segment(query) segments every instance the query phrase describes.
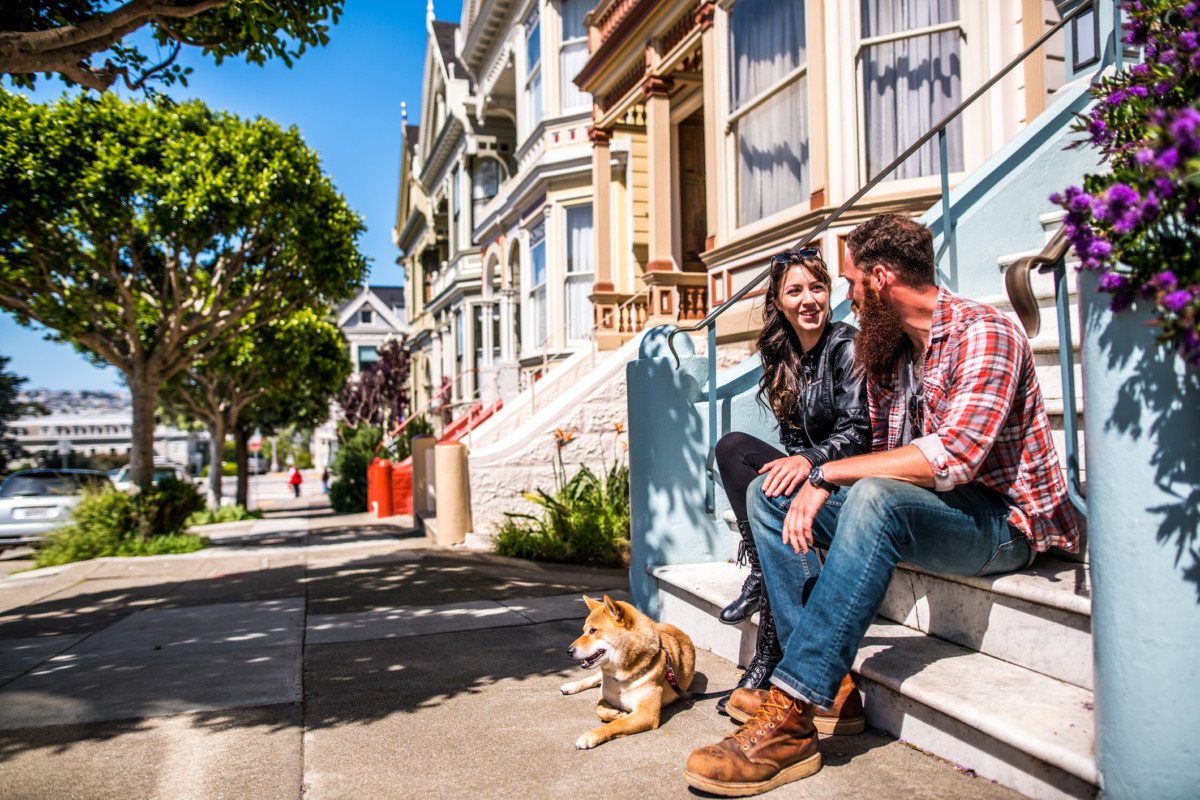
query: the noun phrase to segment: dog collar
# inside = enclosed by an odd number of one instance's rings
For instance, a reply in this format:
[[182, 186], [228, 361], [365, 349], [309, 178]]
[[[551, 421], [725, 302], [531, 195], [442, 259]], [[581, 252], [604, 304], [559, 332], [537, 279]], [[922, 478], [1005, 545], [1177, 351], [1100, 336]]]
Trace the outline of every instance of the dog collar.
[[674, 674], [670, 657], [665, 648], [663, 651], [666, 663], [666, 678], [668, 682], [678, 695], [682, 697], [684, 692], [679, 685]]

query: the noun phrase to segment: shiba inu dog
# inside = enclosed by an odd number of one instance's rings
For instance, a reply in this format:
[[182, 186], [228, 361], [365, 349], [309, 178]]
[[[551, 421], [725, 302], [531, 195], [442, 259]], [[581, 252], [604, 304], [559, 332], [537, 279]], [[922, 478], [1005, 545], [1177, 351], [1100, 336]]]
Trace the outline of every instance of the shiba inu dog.
[[614, 600], [605, 595], [602, 603], [584, 595], [590, 612], [583, 626], [583, 634], [567, 649], [570, 657], [578, 659], [585, 670], [599, 670], [595, 675], [561, 685], [561, 692], [568, 696], [600, 685], [601, 695], [595, 710], [598, 717], [606, 723], [580, 736], [576, 743], [577, 749], [589, 749], [613, 738], [655, 729], [659, 726], [661, 708], [677, 700], [690, 686], [694, 677], [695, 649], [690, 638], [674, 626], [657, 623], [628, 603]]

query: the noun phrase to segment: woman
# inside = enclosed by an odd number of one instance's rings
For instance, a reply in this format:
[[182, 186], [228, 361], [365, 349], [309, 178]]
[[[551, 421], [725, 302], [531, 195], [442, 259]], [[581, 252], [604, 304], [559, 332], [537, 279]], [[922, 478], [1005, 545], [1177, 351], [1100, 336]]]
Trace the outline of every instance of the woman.
[[[757, 398], [771, 409], [780, 427], [780, 441], [787, 452], [748, 434], [733, 431], [720, 439], [716, 448], [717, 465], [742, 541], [739, 550], [739, 563], [749, 562], [751, 570], [738, 597], [721, 611], [720, 621], [736, 625], [757, 610], [761, 613], [755, 654], [738, 687], [764, 689], [775, 666], [782, 657], [746, 512], [746, 490], [758, 475], [769, 473], [761, 489], [770, 496], [795, 493], [812, 468], [836, 459], [867, 452], [872, 444], [864, 380], [855, 366], [854, 338], [858, 330], [843, 322], [830, 323], [830, 276], [817, 248], [804, 248], [771, 258], [763, 327], [757, 341], [763, 367]], [[724, 699], [717, 706], [724, 711]]]

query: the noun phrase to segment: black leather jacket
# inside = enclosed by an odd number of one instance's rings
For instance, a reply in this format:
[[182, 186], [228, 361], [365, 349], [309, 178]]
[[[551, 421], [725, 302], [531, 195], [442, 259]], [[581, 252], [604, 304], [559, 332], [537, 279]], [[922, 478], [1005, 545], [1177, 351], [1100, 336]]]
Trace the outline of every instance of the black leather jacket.
[[780, 440], [789, 455], [804, 455], [815, 467], [833, 460], [869, 452], [872, 442], [865, 380], [860, 371], [855, 369], [854, 360], [856, 328], [844, 322], [834, 322], [827, 326], [816, 346], [801, 357], [801, 371], [806, 380], [796, 408], [789, 421], [780, 423]]

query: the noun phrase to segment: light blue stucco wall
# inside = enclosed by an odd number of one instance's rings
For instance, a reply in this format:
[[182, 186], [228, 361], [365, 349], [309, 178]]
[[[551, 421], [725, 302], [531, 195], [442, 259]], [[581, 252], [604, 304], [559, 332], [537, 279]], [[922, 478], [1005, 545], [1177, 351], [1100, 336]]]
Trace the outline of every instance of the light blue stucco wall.
[[[696, 356], [690, 339], [684, 335], [675, 336], [674, 343], [681, 356], [678, 369], [666, 343], [672, 327], [665, 326], [647, 332], [637, 360], [627, 364], [631, 486], [631, 594], [636, 607], [657, 618], [657, 584], [646, 569], [669, 564], [725, 561], [732, 556], [730, 533], [721, 516], [730, 506], [718, 479], [713, 514], [705, 513], [706, 463], [711, 448], [708, 439], [707, 358]], [[744, 431], [768, 441], [779, 441], [773, 418], [754, 398], [761, 369], [757, 355], [717, 375], [718, 437], [732, 430]]]

